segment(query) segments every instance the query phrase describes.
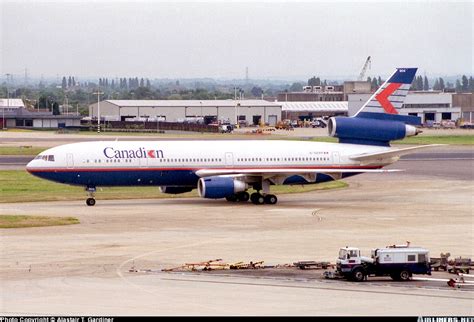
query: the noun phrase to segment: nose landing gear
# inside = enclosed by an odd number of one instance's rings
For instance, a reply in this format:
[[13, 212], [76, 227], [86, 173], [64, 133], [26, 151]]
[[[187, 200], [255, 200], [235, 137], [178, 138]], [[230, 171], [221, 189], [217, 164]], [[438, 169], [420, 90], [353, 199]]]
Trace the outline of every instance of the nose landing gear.
[[87, 193], [88, 197], [86, 200], [87, 207], [88, 206], [94, 206], [96, 203], [96, 201], [94, 197], [95, 196], [96, 188], [97, 187], [86, 187], [86, 189], [85, 189]]

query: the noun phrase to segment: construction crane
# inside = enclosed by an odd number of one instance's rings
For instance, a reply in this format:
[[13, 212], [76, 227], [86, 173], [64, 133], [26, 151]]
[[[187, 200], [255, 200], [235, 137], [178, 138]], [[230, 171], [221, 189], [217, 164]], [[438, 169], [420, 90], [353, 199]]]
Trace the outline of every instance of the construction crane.
[[366, 72], [367, 68], [370, 68], [371, 58], [371, 56], [368, 56], [359, 75], [358, 80], [358, 81], [362, 81], [365, 79], [363, 79]]

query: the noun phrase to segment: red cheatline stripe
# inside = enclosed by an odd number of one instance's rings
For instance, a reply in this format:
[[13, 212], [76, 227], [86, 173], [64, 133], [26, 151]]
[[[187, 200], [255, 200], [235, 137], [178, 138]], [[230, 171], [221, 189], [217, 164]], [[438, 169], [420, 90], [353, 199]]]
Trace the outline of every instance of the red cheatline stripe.
[[398, 114], [397, 110], [394, 107], [388, 99], [389, 96], [399, 88], [402, 84], [400, 83], [390, 83], [384, 90], [377, 95], [376, 94], [376, 98], [381, 105], [388, 114]]
[[245, 170], [262, 170], [285, 169], [315, 169], [313, 170], [322, 169], [378, 169], [383, 167], [381, 166], [324, 166], [316, 167], [283, 167], [241, 168], [37, 168], [35, 169], [31, 168], [26, 170], [29, 172], [107, 172], [130, 171], [184, 171], [213, 170], [228, 170], [232, 171]]

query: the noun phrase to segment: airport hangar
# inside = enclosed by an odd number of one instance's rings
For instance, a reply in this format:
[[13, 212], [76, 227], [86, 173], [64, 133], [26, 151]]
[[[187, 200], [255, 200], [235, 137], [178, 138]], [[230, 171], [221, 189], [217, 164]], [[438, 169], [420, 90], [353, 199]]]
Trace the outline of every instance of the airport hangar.
[[[271, 102], [263, 100], [105, 100], [100, 102], [100, 116], [102, 120], [109, 121], [152, 121], [175, 122], [196, 121], [200, 119], [204, 119], [204, 123], [209, 124], [217, 121], [235, 124], [238, 115], [239, 123], [244, 123], [248, 125], [258, 125], [263, 120], [266, 124], [274, 125], [281, 120], [282, 110], [282, 105], [277, 102]], [[89, 106], [89, 116], [93, 119], [97, 119], [98, 111], [98, 103], [94, 103]]]

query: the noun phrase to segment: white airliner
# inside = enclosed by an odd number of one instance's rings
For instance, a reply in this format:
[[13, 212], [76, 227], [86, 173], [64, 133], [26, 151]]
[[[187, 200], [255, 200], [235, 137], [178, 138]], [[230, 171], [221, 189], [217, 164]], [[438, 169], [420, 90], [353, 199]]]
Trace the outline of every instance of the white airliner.
[[[402, 105], [416, 72], [416, 68], [398, 68], [364, 105], [354, 117], [331, 117], [328, 128], [330, 135], [339, 138], [339, 143], [329, 143], [294, 141], [220, 141], [110, 141], [67, 144], [49, 149], [41, 153], [27, 165], [27, 171], [38, 177], [65, 184], [84, 186], [89, 195], [85, 203], [90, 206], [95, 205], [94, 193], [99, 186], [158, 186], [163, 193], [177, 194], [187, 192], [197, 188], [201, 197], [214, 199], [225, 198], [229, 201], [251, 201], [255, 204], [275, 204], [278, 198], [270, 192], [270, 186], [284, 184], [312, 184], [339, 179], [363, 173], [398, 171], [381, 169], [396, 161], [403, 155], [425, 146], [396, 149], [390, 148], [390, 141], [418, 134], [415, 126], [421, 122], [418, 117], [399, 115], [396, 109]], [[247, 191], [250, 187], [257, 191], [250, 196]]]

